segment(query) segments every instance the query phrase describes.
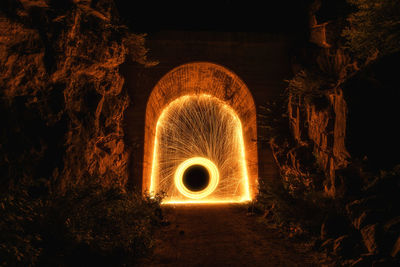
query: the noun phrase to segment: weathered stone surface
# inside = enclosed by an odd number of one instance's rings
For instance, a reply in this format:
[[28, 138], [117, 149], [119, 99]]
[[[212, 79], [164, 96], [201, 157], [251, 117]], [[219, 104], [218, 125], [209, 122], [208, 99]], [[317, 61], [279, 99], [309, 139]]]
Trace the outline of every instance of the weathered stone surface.
[[[145, 53], [142, 37], [128, 33], [126, 28], [116, 23], [115, 11], [113, 1], [89, 1], [53, 2], [40, 1], [23, 1], [5, 14], [0, 14], [0, 67], [1, 109], [8, 120], [13, 121], [2, 137], [1, 143], [6, 145], [0, 147], [1, 157], [2, 183], [9, 186], [21, 179], [33, 179], [44, 177], [62, 189], [69, 185], [98, 180], [104, 185], [111, 184], [125, 185], [128, 177], [127, 168], [128, 155], [124, 143], [123, 114], [129, 103], [127, 94], [123, 87], [124, 80], [119, 73], [119, 67], [129, 55], [139, 62], [144, 62]], [[12, 150], [20, 150], [16, 155]]]
[[[282, 177], [300, 177], [306, 187], [319, 190], [319, 185], [323, 185], [321, 179], [326, 178], [324, 189], [327, 194], [331, 196], [335, 196], [345, 190], [347, 179], [337, 179], [336, 171], [346, 168], [349, 162], [350, 154], [348, 153], [345, 145], [347, 105], [340, 88], [336, 88], [327, 92], [324, 94], [325, 103], [323, 107], [317, 107], [317, 104], [305, 100], [301, 97], [293, 95], [289, 95], [288, 104], [288, 114], [290, 127], [292, 136], [296, 144], [288, 146], [287, 150], [283, 144], [278, 144], [272, 143], [271, 146], [276, 160], [281, 171]], [[303, 154], [294, 153], [299, 147], [307, 151], [308, 157]], [[319, 171], [323, 173], [315, 175]]]
[[364, 226], [368, 224], [372, 224], [384, 221], [387, 216], [385, 213], [385, 208], [386, 202], [380, 198], [376, 196], [371, 196], [356, 200], [346, 205], [346, 210], [349, 217], [354, 227], [359, 230]]
[[400, 235], [397, 239], [397, 240], [394, 245], [391, 252], [391, 256], [394, 258], [400, 258]]
[[[289, 96], [288, 109], [289, 119], [294, 139], [300, 144], [311, 146], [313, 153], [316, 157], [319, 165], [324, 171], [330, 182], [324, 190], [334, 197], [336, 188], [335, 171], [348, 166], [348, 160], [350, 156], [345, 146], [346, 124], [346, 119], [347, 107], [346, 102], [343, 97], [343, 93], [340, 87], [328, 92], [326, 96], [329, 101], [328, 108], [318, 109], [313, 104], [301, 101], [298, 97], [296, 101], [293, 96]], [[300, 111], [306, 109], [305, 115]], [[294, 166], [287, 165], [292, 168]]]
[[[302, 65], [302, 67], [297, 67], [298, 71], [293, 79], [289, 81], [289, 92], [287, 104], [287, 111], [291, 133], [291, 139], [296, 143], [288, 145], [290, 147], [305, 146], [309, 148], [311, 157], [316, 158], [307, 164], [314, 167], [313, 173], [322, 172], [319, 177], [323, 176], [324, 182], [324, 190], [327, 195], [334, 197], [347, 193], [347, 181], [346, 177], [337, 178], [336, 172], [347, 167], [351, 157], [346, 146], [348, 105], [341, 84], [347, 75], [348, 71], [354, 70], [354, 66], [350, 62], [350, 58], [340, 49], [333, 53], [327, 49], [332, 45], [327, 43], [326, 25], [332, 23], [338, 26], [335, 22], [318, 23], [316, 14], [321, 7], [328, 8], [320, 1], [311, 1], [309, 8], [309, 23], [310, 37], [309, 42], [314, 43], [304, 47], [303, 56], [295, 65]], [[275, 156], [276, 160], [281, 160], [278, 164], [281, 170], [291, 175], [302, 177], [306, 176], [311, 182], [307, 183], [311, 186], [321, 183], [307, 173], [298, 172], [300, 166], [296, 165], [297, 158], [293, 160], [279, 158]], [[273, 154], [284, 154], [287, 150], [284, 144], [272, 144]], [[310, 65], [317, 65], [320, 69], [311, 67]], [[335, 40], [336, 35], [333, 39], [329, 36], [331, 40]], [[332, 74], [335, 80], [331, 80]]]
[[332, 238], [328, 238], [330, 239], [326, 239], [321, 245], [321, 249], [327, 252], [331, 252], [333, 248], [334, 242], [335, 240]]
[[398, 216], [391, 219], [384, 224], [383, 229], [385, 232], [394, 233], [400, 233], [400, 216]]
[[350, 257], [354, 254], [355, 248], [356, 243], [354, 241], [350, 236], [346, 235], [345, 235], [335, 239], [333, 246], [333, 253], [339, 257], [345, 258], [349, 258]]
[[379, 227], [375, 224], [371, 225], [368, 225], [361, 229], [360, 232], [362, 236], [364, 244], [367, 249], [370, 253], [377, 253], [378, 251], [377, 237], [378, 233], [377, 234], [378, 229], [376, 228]]
[[384, 258], [373, 261], [372, 266], [373, 267], [395, 267], [399, 266], [400, 262], [393, 259], [389, 257], [385, 257], [387, 258]]
[[366, 208], [371, 207], [372, 204], [376, 198], [377, 197], [372, 196], [370, 197], [364, 198], [355, 200], [351, 202], [346, 205], [346, 211], [347, 213], [352, 219], [358, 217]]
[[356, 229], [359, 230], [365, 225], [365, 220], [367, 216], [367, 213], [365, 212], [363, 212], [360, 216], [353, 221], [353, 224]]
[[315, 160], [312, 154], [312, 148], [308, 145], [304, 144], [296, 146], [292, 146], [286, 143], [284, 144], [278, 144], [274, 139], [270, 143], [273, 153], [274, 158], [278, 165], [283, 182], [287, 185], [287, 189], [291, 195], [295, 196], [300, 194], [304, 191], [318, 190], [322, 188], [322, 183], [321, 174], [317, 172], [314, 167]]
[[361, 267], [372, 266], [373, 262], [377, 262], [375, 261], [379, 260], [379, 256], [375, 254], [369, 253], [365, 253], [367, 254], [362, 254], [360, 255], [361, 257], [353, 262], [351, 265], [353, 267]]
[[327, 22], [323, 23], [317, 23], [317, 19], [315, 13], [320, 9], [321, 5], [321, 1], [315, 1], [310, 5], [309, 12], [309, 19], [310, 37], [309, 41], [321, 47], [327, 48], [331, 46], [331, 45], [327, 43], [326, 28]]
[[[317, 177], [312, 177], [311, 173], [322, 171], [324, 190], [327, 195], [335, 199], [341, 208], [345, 208], [354, 236], [361, 234], [365, 248], [370, 253], [359, 260], [358, 266], [370, 266], [378, 257], [388, 257], [399, 234], [396, 219], [400, 213], [398, 206], [400, 182], [397, 164], [399, 164], [397, 154], [400, 146], [399, 131], [392, 126], [399, 116], [398, 102], [399, 96], [398, 83], [399, 69], [391, 67], [400, 59], [399, 52], [379, 59], [360, 70], [355, 61], [346, 63], [344, 68], [337, 68], [333, 71], [335, 75], [334, 82], [325, 84], [325, 77], [316, 69], [309, 65], [320, 65], [320, 59], [333, 51], [323, 48], [329, 46], [328, 42], [334, 46], [338, 36], [326, 36], [327, 27], [333, 23], [339, 26], [340, 22], [331, 21], [326, 24], [315, 13], [324, 3], [317, 0], [310, 4], [310, 44], [303, 49], [308, 50], [304, 59], [296, 64], [303, 64], [302, 69], [297, 65], [298, 75], [289, 81], [288, 114], [290, 133], [286, 141], [270, 143], [284, 182], [290, 176], [294, 184], [302, 181], [304, 196], [308, 193], [318, 191], [318, 187], [314, 187], [318, 182]], [[331, 238], [328, 225], [325, 221], [321, 228], [321, 238]], [[300, 148], [315, 160], [301, 161], [301, 158], [307, 158], [301, 153], [296, 153]], [[335, 61], [344, 63], [346, 56], [342, 53], [338, 53], [339, 57], [335, 57]], [[379, 173], [383, 169], [391, 171]], [[340, 65], [331, 64], [331, 67]]]
[[348, 233], [349, 229], [348, 228], [348, 224], [347, 220], [343, 216], [335, 215], [328, 215], [326, 219], [324, 221], [321, 226], [321, 239], [331, 238], [335, 238]]
[[363, 179], [363, 175], [361, 165], [350, 162], [348, 166], [339, 169], [335, 171], [335, 188], [336, 196], [340, 198], [350, 198], [352, 199], [356, 197], [361, 197], [362, 195]]
[[398, 179], [395, 171], [380, 178], [378, 178], [364, 190], [364, 198], [358, 199], [351, 202], [346, 205], [346, 212], [354, 228], [360, 231], [366, 249], [371, 253], [378, 253], [381, 255], [389, 256], [391, 254], [397, 238], [400, 233], [400, 220], [398, 214], [397, 201], [398, 195], [398, 191], [396, 183], [394, 181]]
[[371, 224], [378, 223], [382, 222], [385, 215], [383, 211], [375, 210], [364, 210], [359, 217], [355, 218], [352, 222], [354, 227], [358, 230], [362, 229], [365, 225]]

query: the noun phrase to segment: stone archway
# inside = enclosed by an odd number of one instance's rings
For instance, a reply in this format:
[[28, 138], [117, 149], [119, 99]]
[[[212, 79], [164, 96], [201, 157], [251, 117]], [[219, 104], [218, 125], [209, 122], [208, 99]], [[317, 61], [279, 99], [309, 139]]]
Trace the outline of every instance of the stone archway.
[[235, 74], [230, 70], [222, 66], [213, 63], [205, 62], [195, 62], [182, 65], [175, 68], [162, 77], [160, 81], [155, 86], [147, 102], [145, 122], [144, 154], [143, 167], [143, 191], [150, 191], [152, 167], [157, 123], [164, 109], [173, 101], [183, 96], [207, 94], [222, 101], [232, 109], [240, 120], [242, 127], [245, 158], [248, 176], [249, 195], [251, 199], [256, 195], [257, 191], [258, 166], [257, 149], [257, 136], [256, 109], [252, 95], [244, 82]]

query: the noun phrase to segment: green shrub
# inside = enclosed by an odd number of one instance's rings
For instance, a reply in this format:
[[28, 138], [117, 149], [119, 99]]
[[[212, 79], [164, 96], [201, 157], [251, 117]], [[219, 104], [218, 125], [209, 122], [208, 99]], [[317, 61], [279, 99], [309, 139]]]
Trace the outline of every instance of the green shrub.
[[42, 245], [41, 247], [42, 237], [40, 231], [37, 231], [36, 224], [43, 213], [44, 204], [42, 200], [34, 200], [29, 198], [26, 191], [22, 191], [17, 194], [1, 195], [0, 204], [0, 266], [32, 266], [36, 264], [42, 252]]
[[266, 102], [265, 104], [260, 106], [260, 111], [258, 115], [259, 119], [260, 128], [260, 132], [258, 138], [260, 141], [268, 143], [273, 139], [280, 137], [284, 138], [290, 136], [289, 124], [287, 110], [287, 95], [283, 94], [274, 100]]
[[295, 226], [298, 229], [302, 229], [297, 234], [301, 233], [303, 236], [310, 235], [315, 236], [319, 234], [322, 222], [327, 213], [335, 209], [334, 204], [332, 200], [324, 196], [322, 192], [310, 192], [301, 196], [293, 196], [286, 190], [283, 184], [278, 182], [272, 183], [269, 181], [259, 180], [259, 193], [254, 203], [252, 203], [256, 209], [268, 211], [268, 219], [286, 229], [289, 230]]
[[61, 196], [50, 194], [45, 196], [33, 197], [29, 189], [3, 197], [0, 203], [2, 214], [0, 218], [0, 226], [2, 230], [0, 234], [0, 266], [77, 266], [87, 265], [116, 266], [133, 263], [136, 259], [149, 253], [154, 244], [153, 235], [154, 229], [161, 223], [162, 217], [160, 206], [161, 196], [152, 198], [136, 193], [129, 193], [117, 187], [107, 188], [94, 184], [93, 185], [73, 187]]
[[337, 49], [335, 50], [321, 50], [315, 60], [315, 64], [297, 72], [293, 78], [287, 81], [288, 83], [287, 90], [290, 95], [295, 96], [304, 97], [306, 101], [321, 97], [328, 90], [338, 87], [351, 75], [358, 69], [349, 55], [342, 49]]
[[343, 30], [343, 35], [347, 40], [347, 45], [351, 52], [353, 52], [356, 57], [362, 60], [373, 57], [380, 56], [396, 52], [400, 50], [400, 2], [393, 0], [346, 0], [357, 9], [348, 17], [349, 26]]

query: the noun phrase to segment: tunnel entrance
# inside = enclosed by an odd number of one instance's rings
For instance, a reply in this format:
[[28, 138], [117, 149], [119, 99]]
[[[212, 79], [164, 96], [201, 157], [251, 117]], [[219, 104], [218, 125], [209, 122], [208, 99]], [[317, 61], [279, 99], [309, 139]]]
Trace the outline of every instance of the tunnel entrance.
[[[156, 129], [154, 153], [151, 178], [151, 191], [167, 193], [166, 202], [172, 202], [190, 200], [213, 202], [218, 201], [238, 201], [250, 199], [247, 167], [245, 162], [244, 151], [243, 133], [241, 123], [235, 112], [222, 101], [210, 95], [201, 94], [183, 96], [171, 102], [163, 111], [157, 122]], [[196, 189], [192, 189], [187, 186], [188, 181]], [[208, 182], [204, 181], [208, 178]]]
[[221, 66], [211, 63], [200, 62], [186, 64], [173, 69], [162, 78], [155, 87], [147, 103], [146, 115], [143, 190], [153, 195], [162, 192], [167, 195], [162, 203], [201, 203], [224, 202], [239, 202], [251, 200], [255, 195], [257, 188], [257, 148], [256, 113], [253, 99], [245, 84], [232, 72]]

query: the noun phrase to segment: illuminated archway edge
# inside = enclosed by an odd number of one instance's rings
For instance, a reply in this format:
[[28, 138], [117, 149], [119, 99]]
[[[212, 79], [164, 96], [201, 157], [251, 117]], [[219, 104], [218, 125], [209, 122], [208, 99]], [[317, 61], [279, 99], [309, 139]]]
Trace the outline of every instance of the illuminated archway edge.
[[[252, 95], [244, 82], [232, 71], [222, 66], [213, 63], [205, 62], [193, 62], [176, 67], [162, 77], [153, 89], [147, 102], [145, 121], [144, 152], [143, 165], [143, 178], [142, 189], [144, 193], [150, 192], [151, 176], [151, 171], [155, 144], [156, 126], [158, 120], [162, 112], [166, 106], [179, 97], [187, 95], [206, 94], [213, 96], [221, 100], [234, 110], [242, 124], [243, 139], [245, 151], [245, 160], [247, 167], [249, 187], [249, 192], [251, 200], [257, 193], [258, 183], [257, 179], [258, 173], [257, 136], [256, 109]], [[189, 200], [183, 203], [191, 203]]]
[[[240, 155], [238, 160], [242, 166], [242, 180], [243, 192], [244, 192], [239, 201], [235, 200], [223, 200], [212, 198], [205, 198], [214, 191], [218, 183], [219, 177], [218, 170], [214, 163], [207, 159], [200, 157], [191, 158], [185, 161], [178, 166], [175, 174], [174, 181], [177, 188], [182, 194], [191, 200], [177, 201], [166, 201], [161, 203], [164, 204], [195, 203], [234, 203], [245, 202], [251, 200], [249, 186], [249, 182], [243, 138], [243, 134], [242, 123], [233, 109], [226, 104], [212, 96], [204, 94], [198, 95], [211, 98], [221, 102], [222, 106], [230, 115], [235, 122], [239, 136], [239, 141]], [[210, 185], [205, 189], [203, 193], [198, 194], [186, 190], [181, 180], [184, 170], [191, 165], [194, 165], [199, 164], [207, 168], [213, 179], [214, 176], [215, 180], [211, 179]], [[176, 104], [179, 105], [181, 101], [191, 97], [190, 95], [188, 96], [183, 96], [173, 101], [165, 108], [157, 121], [152, 165], [151, 182], [149, 191], [151, 196], [155, 190], [155, 179], [154, 177], [155, 173], [157, 149], [158, 147], [157, 142], [159, 138], [158, 133], [159, 126], [163, 122], [165, 114], [167, 113], [170, 108]]]

